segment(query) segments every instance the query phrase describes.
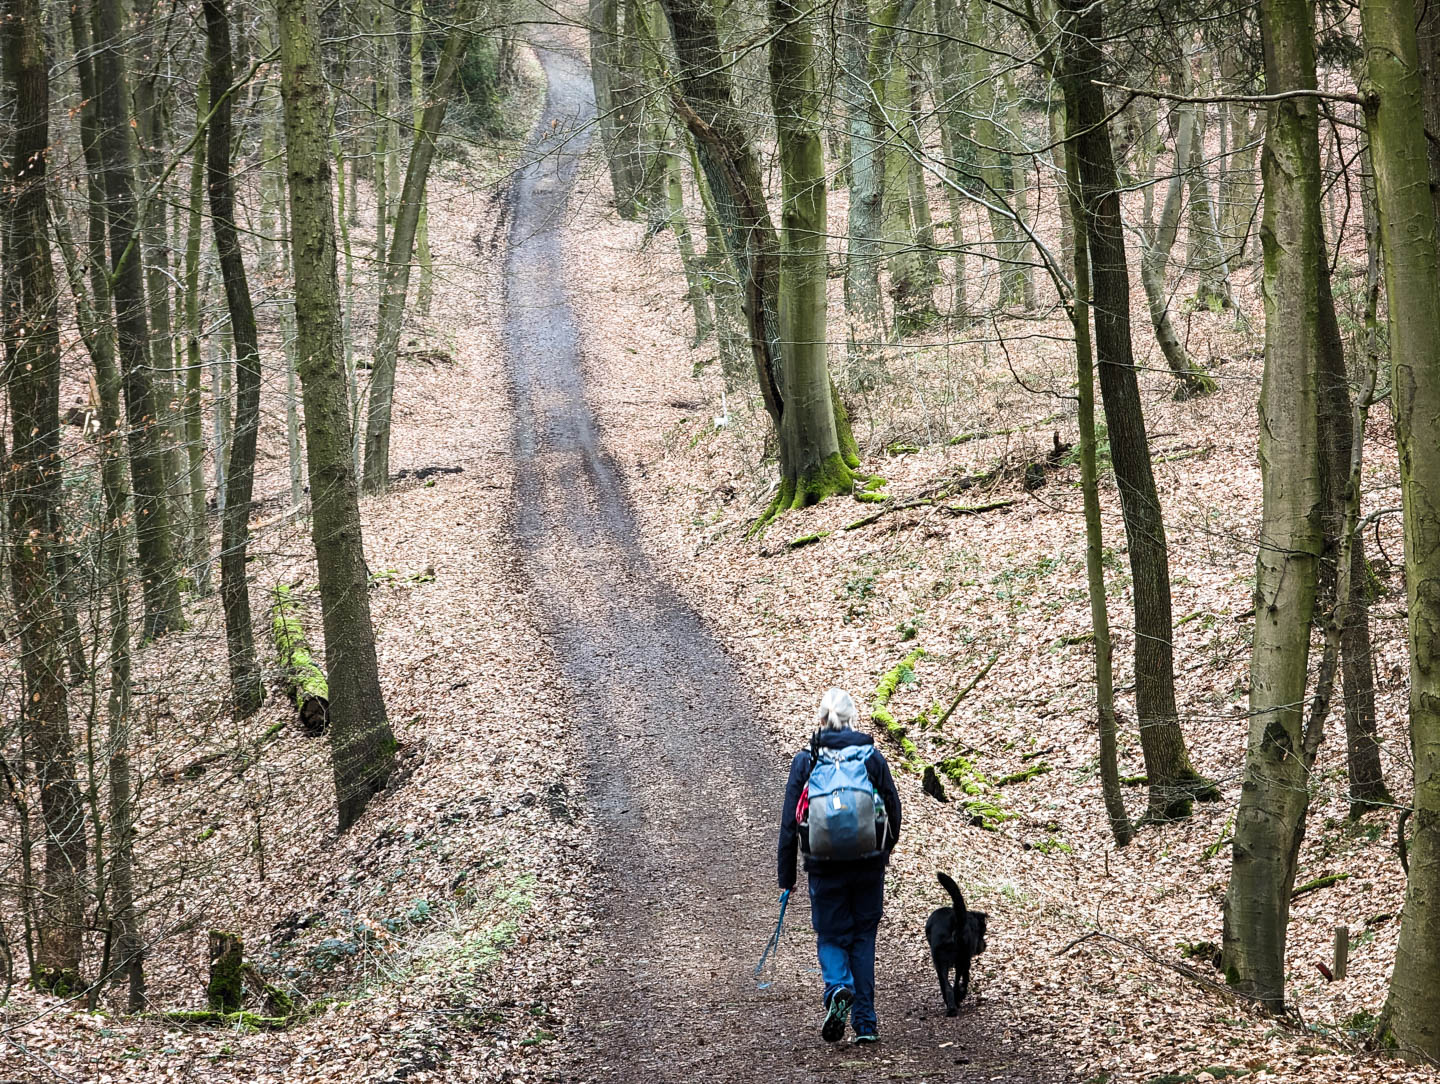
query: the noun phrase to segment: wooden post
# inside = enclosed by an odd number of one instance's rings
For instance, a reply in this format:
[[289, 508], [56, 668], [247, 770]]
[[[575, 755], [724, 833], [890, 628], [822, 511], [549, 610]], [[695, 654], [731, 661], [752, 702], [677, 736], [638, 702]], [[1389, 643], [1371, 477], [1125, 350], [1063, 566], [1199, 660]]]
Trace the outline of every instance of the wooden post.
[[1349, 949], [1349, 933], [1348, 926], [1340, 925], [1334, 928], [1333, 969], [1333, 974], [1336, 981], [1342, 980], [1346, 977]]

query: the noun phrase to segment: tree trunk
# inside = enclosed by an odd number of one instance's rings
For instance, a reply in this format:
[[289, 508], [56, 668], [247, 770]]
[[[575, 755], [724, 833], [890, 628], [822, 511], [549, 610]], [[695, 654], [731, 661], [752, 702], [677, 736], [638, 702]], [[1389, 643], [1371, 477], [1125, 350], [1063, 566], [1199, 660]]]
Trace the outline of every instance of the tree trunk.
[[[1368, 570], [1363, 532], [1356, 532], [1350, 552], [1351, 590], [1348, 612], [1341, 625], [1342, 674], [1351, 814], [1356, 819], [1374, 804], [1390, 804], [1393, 800], [1385, 783], [1380, 755], [1369, 610], [1373, 590]], [[1380, 358], [1378, 309], [1381, 284], [1380, 251], [1373, 173], [1368, 145], [1362, 158], [1362, 193], [1367, 243], [1367, 297], [1364, 319], [1365, 372], [1371, 392], [1376, 384]], [[1357, 402], [1352, 427], [1352, 486], [1357, 496], [1369, 402]]]
[[716, 214], [713, 200], [690, 135], [687, 130], [686, 135], [693, 175], [705, 215], [706, 247], [702, 265], [705, 284], [713, 302], [716, 337], [725, 389], [733, 393], [745, 385], [747, 375], [753, 375], [746, 338], [745, 320], [734, 265], [730, 258]]
[[224, 0], [202, 0], [208, 39], [208, 81], [216, 103], [210, 121], [207, 158], [211, 222], [225, 291], [235, 352], [236, 374], [235, 418], [227, 476], [227, 501], [222, 518], [221, 583], [232, 700], [237, 717], [246, 718], [263, 704], [263, 685], [255, 652], [246, 563], [260, 407], [261, 375], [257, 328], [234, 215], [234, 195], [230, 169], [232, 60], [229, 21]]
[[[815, 99], [813, 57], [809, 25], [796, 14], [793, 21], [774, 29], [777, 48], [786, 79], [771, 81], [793, 85], [776, 88], [787, 228], [792, 231], [786, 251], [785, 289], [781, 290], [780, 246], [766, 206], [757, 156], [735, 108], [728, 66], [723, 62], [714, 12], [708, 0], [662, 0], [675, 42], [680, 80], [673, 104], [696, 140], [699, 157], [737, 270], [763, 402], [780, 436], [781, 486], [769, 509], [756, 524], [757, 528], [784, 509], [814, 504], [829, 495], [850, 491], [858, 458], [826, 366], [823, 323], [815, 329], [816, 306], [823, 303], [823, 273], [817, 286], [806, 269], [824, 263], [824, 182], [819, 135], [812, 112]], [[781, 296], [786, 297], [784, 322], [802, 331], [789, 337], [782, 330]]]
[[[1102, 795], [1116, 846], [1126, 846], [1133, 838], [1133, 828], [1125, 807], [1118, 770], [1117, 727], [1113, 686], [1113, 654], [1103, 562], [1103, 536], [1094, 409], [1095, 384], [1090, 323], [1090, 272], [1088, 246], [1084, 230], [1072, 231], [1070, 237], [1075, 290], [1072, 313], [1076, 339], [1079, 435], [1082, 491], [1086, 532], [1086, 565], [1095, 649], [1097, 720]], [[1078, 159], [1074, 143], [1079, 127], [1067, 121], [1063, 146], [1065, 170], [1064, 183], [1059, 199], [1068, 207], [1071, 221], [1084, 222]]]
[[43, 12], [37, 0], [13, 0], [3, 21], [4, 78], [12, 111], [12, 134], [6, 155], [0, 225], [5, 240], [4, 347], [13, 446], [7, 466], [11, 547], [8, 563], [18, 629], [21, 672], [21, 729], [34, 763], [45, 833], [45, 867], [35, 981], [62, 996], [79, 989], [88, 855], [84, 803], [77, 780], [69, 727], [61, 617], [50, 558], [61, 482], [59, 399], [61, 352], [47, 200], [47, 160], [50, 154], [48, 58], [45, 51]]
[[213, 460], [216, 479], [217, 508], [222, 518], [226, 507], [228, 490], [225, 466], [229, 456], [230, 434], [227, 415], [231, 398], [231, 383], [228, 350], [228, 323], [213, 338], [215, 345], [211, 365], [213, 409], [213, 433], [214, 441]]
[[967, 269], [962, 213], [965, 203], [959, 189], [969, 181], [962, 162], [962, 155], [970, 155], [972, 146], [970, 117], [966, 107], [967, 91], [960, 42], [964, 32], [959, 5], [948, 0], [934, 0], [933, 11], [939, 42], [934, 54], [936, 68], [937, 108], [947, 180], [947, 198], [951, 219], [951, 245], [954, 261], [954, 279], [950, 317], [954, 321], [968, 318]]
[[[1221, 309], [1233, 308], [1227, 261], [1220, 238], [1219, 225], [1207, 165], [1206, 135], [1208, 127], [1208, 105], [1195, 105], [1195, 131], [1187, 166], [1188, 170], [1187, 183], [1190, 194], [1187, 237], [1187, 267], [1198, 274], [1199, 280], [1195, 296], [1198, 304]], [[1198, 96], [1209, 96], [1212, 88], [1209, 53], [1202, 52], [1191, 63], [1192, 85]]]
[[[1020, 94], [1013, 71], [1007, 71], [1003, 80], [1006, 97], [1006, 120], [1010, 137], [1008, 141], [1015, 151], [1010, 155], [1012, 203], [1018, 221], [1011, 226], [1016, 238], [1025, 238], [1025, 232], [1021, 225], [1030, 219], [1028, 203], [1029, 191], [1026, 169], [1026, 162]], [[1029, 240], [1022, 240], [1019, 251], [1023, 265], [1020, 269], [1022, 305], [1028, 311], [1033, 311], [1037, 305], [1035, 287], [1035, 265], [1038, 261], [1038, 256]]]
[[165, 443], [165, 406], [153, 380], [139, 216], [135, 194], [134, 152], [129, 117], [130, 96], [123, 61], [123, 42], [127, 34], [120, 0], [98, 0], [94, 10], [96, 95], [107, 200], [111, 274], [119, 359], [124, 382], [138, 555], [144, 599], [143, 636], [154, 639], [184, 625], [175, 569], [170, 523], [171, 459]]
[[1083, 0], [1063, 0], [1062, 9], [1071, 16], [1062, 83], [1068, 112], [1079, 132], [1075, 141], [1094, 289], [1095, 340], [1099, 364], [1099, 381], [1126, 531], [1134, 591], [1136, 703], [1150, 794], [1147, 820], [1161, 821], [1188, 816], [1194, 796], [1213, 801], [1219, 794], [1191, 766], [1175, 706], [1170, 583], [1164, 525], [1153, 475], [1130, 336], [1129, 283], [1119, 203], [1118, 186], [1102, 89], [1092, 81], [1104, 71], [1097, 43], [1104, 39], [1100, 8]]
[[[375, 109], [375, 130], [373, 154], [370, 161], [370, 167], [376, 203], [375, 218], [375, 258], [378, 265], [388, 251], [388, 225], [391, 216], [389, 204], [394, 195], [389, 186], [389, 172], [387, 166], [390, 150], [390, 126], [387, 119], [391, 104], [388, 95], [388, 81], [385, 76], [386, 52], [384, 43], [387, 33], [384, 18], [387, 8], [380, 0], [371, 0], [371, 31], [374, 41], [376, 69], [373, 76]], [[378, 274], [383, 279], [384, 270], [380, 267]]]
[[678, 156], [673, 150], [668, 152], [669, 165], [666, 171], [667, 203], [668, 211], [667, 224], [675, 235], [687, 284], [686, 297], [691, 303], [695, 332], [691, 346], [697, 346], [713, 333], [713, 324], [704, 286], [703, 268], [695, 249], [684, 204], [683, 179], [678, 164]]
[[[1256, 142], [1262, 133], [1265, 113], [1244, 102], [1228, 104], [1229, 152], [1221, 194], [1220, 232], [1227, 265], [1233, 268], [1249, 262], [1247, 240], [1257, 232], [1256, 214], [1258, 194], [1256, 179]], [[1226, 94], [1243, 95], [1251, 90], [1243, 76], [1249, 69], [1248, 59], [1240, 47], [1224, 47], [1219, 51], [1222, 88]]]
[[[1352, 536], [1358, 518], [1365, 421], [1370, 403], [1366, 400], [1352, 407], [1343, 341], [1334, 306], [1327, 253], [1323, 248], [1317, 265], [1320, 337], [1318, 399], [1324, 546], [1319, 572], [1318, 608], [1329, 613], [1341, 664], [1351, 813], [1355, 817], [1374, 804], [1393, 802], [1384, 782], [1379, 754], [1368, 605], [1368, 581], [1363, 538]], [[1372, 254], [1367, 275], [1367, 311], [1379, 287], [1378, 253]], [[1341, 565], [1348, 565], [1348, 580], [1340, 575]], [[1327, 662], [1332, 647], [1327, 627]], [[1372, 357], [1367, 361], [1367, 372], [1378, 360]], [[1331, 690], [1323, 690], [1326, 708]], [[1348, 590], [1339, 591], [1343, 579]]]
[[[186, 366], [183, 414], [189, 476], [190, 562], [194, 587], [198, 595], [208, 595], [211, 588], [209, 540], [204, 462], [205, 452], [202, 400], [203, 375], [200, 282], [205, 161], [207, 152], [207, 135], [202, 131], [195, 144], [190, 182], [184, 272], [184, 310], [186, 330]], [[196, 94], [196, 115], [203, 118], [209, 111], [208, 79], [202, 75]]]
[[1187, 399], [1209, 394], [1216, 390], [1216, 383], [1193, 363], [1175, 331], [1170, 316], [1166, 280], [1166, 270], [1180, 224], [1185, 177], [1184, 166], [1190, 161], [1196, 128], [1196, 105], [1184, 104], [1179, 107], [1173, 169], [1157, 224], [1149, 220], [1149, 206], [1142, 233], [1141, 280], [1146, 294], [1149, 313], [1162, 354], [1179, 383], [1175, 394], [1177, 399]]
[[316, 551], [332, 709], [330, 736], [340, 827], [343, 832], [359, 818], [369, 800], [385, 786], [393, 767], [396, 744], [387, 717], [378, 675], [356, 485], [350, 449], [351, 437], [338, 337], [340, 322], [335, 243], [334, 207], [327, 142], [328, 95], [316, 43], [316, 15], [310, 0], [277, 0], [295, 280], [298, 366], [305, 406], [313, 539]]
[[[1228, 983], [1277, 1012], [1284, 1010], [1286, 938], [1296, 861], [1308, 802], [1308, 768], [1303, 730], [1310, 634], [1323, 539], [1318, 420], [1322, 342], [1320, 273], [1325, 249], [1320, 211], [1320, 160], [1315, 100], [1293, 98], [1271, 104], [1262, 166], [1265, 212], [1260, 234], [1265, 247], [1266, 352], [1260, 403], [1260, 454], [1263, 506], [1255, 591], [1256, 619], [1251, 673], [1250, 724], [1243, 789], [1236, 816], [1231, 875], [1224, 910], [1223, 963]], [[1263, 0], [1261, 14], [1265, 46], [1267, 88], [1276, 93], [1315, 88], [1313, 9], [1303, 0]]]
[[921, 223], [915, 219], [914, 186], [918, 165], [915, 159], [916, 150], [910, 133], [911, 93], [907, 62], [896, 52], [887, 74], [876, 79], [878, 100], [884, 103], [885, 131], [883, 210], [883, 235], [886, 250], [893, 319], [890, 338], [894, 340], [928, 325], [934, 314], [933, 294], [922, 256]]
[[[778, 310], [784, 361], [783, 380], [784, 410], [781, 417], [782, 507], [787, 483], [794, 487], [790, 506], [810, 505], [838, 488], [849, 488], [850, 470], [840, 453], [831, 401], [827, 361], [826, 292], [827, 185], [821, 136], [812, 21], [795, 0], [771, 0], [772, 47], [770, 60], [771, 92], [778, 132], [782, 190]], [[815, 497], [803, 490], [815, 487]]]
[[[1057, 214], [1060, 226], [1060, 248], [1063, 253], [1073, 253], [1075, 242], [1074, 218], [1068, 185], [1069, 160], [1066, 142], [1068, 129], [1063, 100], [1056, 100], [1054, 96], [1059, 87], [1053, 87], [1050, 93], [1050, 99], [1047, 103], [1047, 119], [1052, 147], [1050, 157], [1058, 177], [1057, 190]], [[1088, 251], [1086, 257], [1086, 271], [1088, 279]]]
[[[1000, 276], [999, 309], [1020, 305], [1024, 302], [1023, 266], [1023, 245], [1017, 243], [1018, 233], [1016, 224], [999, 209], [1010, 203], [1013, 178], [1008, 163], [1002, 161], [998, 148], [996, 81], [988, 53], [973, 47], [969, 50], [972, 67], [968, 108], [974, 116], [975, 148], [978, 178], [987, 204], [992, 237], [992, 248]], [[978, 43], [986, 40], [987, 0], [969, 0], [969, 41]]]
[[[347, 396], [347, 404], [352, 432], [352, 469], [356, 477], [360, 477], [360, 401], [355, 370], [352, 328], [355, 289], [354, 262], [349, 226], [351, 219], [346, 206], [353, 208], [353, 203], [347, 203], [345, 161], [342, 142], [333, 131], [335, 113], [332, 111], [331, 151], [336, 171], [337, 220], [344, 265], [342, 304], [343, 369]], [[351, 176], [356, 172], [352, 165]]]
[[209, 977], [206, 990], [208, 1011], [231, 1014], [240, 1010], [244, 991], [243, 942], [240, 935], [213, 929], [209, 933], [208, 951], [209, 959]]
[[869, 380], [875, 374], [864, 371], [873, 365], [877, 346], [884, 340], [885, 322], [879, 275], [883, 246], [883, 218], [885, 181], [884, 148], [876, 96], [883, 93], [885, 73], [890, 66], [898, 36], [897, 26], [906, 18], [915, 0], [889, 0], [877, 15], [875, 28], [870, 28], [868, 0], [844, 0], [841, 40], [841, 93], [846, 104], [850, 154], [848, 174], [850, 198], [847, 214], [847, 252], [845, 282], [848, 356], [852, 364], [861, 366], [860, 379]]
[[620, 0], [588, 0], [589, 62], [601, 141], [607, 160], [617, 212], [625, 219], [635, 218], [634, 186], [627, 171], [627, 165], [620, 153], [616, 99], [611, 89], [615, 81], [619, 42], [619, 22]]
[[410, 277], [414, 240], [436, 142], [454, 85], [459, 65], [471, 36], [470, 24], [478, 6], [477, 0], [461, 0], [434, 78], [421, 122], [415, 133], [384, 276], [370, 388], [364, 462], [364, 490], [369, 493], [383, 492], [389, 483], [389, 449], [397, 353]]
[[78, 321], [95, 369], [99, 424], [98, 445], [104, 518], [100, 544], [100, 565], [110, 613], [108, 723], [108, 772], [110, 788], [110, 860], [108, 912], [115, 928], [115, 973], [128, 979], [128, 1009], [139, 1012], [145, 1003], [144, 951], [134, 904], [134, 818], [129, 763], [131, 674], [130, 589], [125, 525], [128, 517], [121, 410], [121, 379], [116, 363], [109, 276], [106, 270], [106, 203], [95, 100], [90, 30], [82, 4], [70, 7], [70, 21], [83, 104], [80, 114], [80, 128], [86, 168], [88, 236], [85, 252], [91, 284], [91, 298], [85, 302], [80, 261], [72, 256], [76, 248], [62, 235], [61, 245], [71, 277]]
[[[424, 0], [411, 0], [410, 19], [410, 83], [412, 131], [419, 131], [423, 126], [424, 65], [422, 44], [424, 37]], [[416, 258], [420, 269], [417, 302], [422, 316], [429, 317], [433, 294], [433, 266], [428, 227], [428, 200], [426, 192], [421, 191], [416, 232]]]
[[1440, 592], [1435, 588], [1440, 575], [1440, 414], [1440, 274], [1435, 205], [1431, 197], [1413, 4], [1405, 0], [1365, 0], [1361, 6], [1368, 71], [1363, 88], [1378, 199], [1390, 331], [1392, 404], [1401, 471], [1410, 658], [1410, 734], [1414, 765], [1414, 835], [1410, 844], [1407, 888], [1394, 970], [1381, 1025], [1406, 1058], [1440, 1060], [1440, 665]]
[[640, 6], [650, 0], [614, 0], [623, 7], [621, 32], [615, 40], [610, 88], [616, 127], [616, 152], [623, 177], [624, 190], [616, 192], [617, 211], [623, 219], [632, 220], [638, 219], [643, 209], [645, 182], [645, 160], [642, 146], [646, 105], [646, 88], [644, 84], [644, 61], [640, 39]]
[[145, 194], [141, 233], [147, 297], [152, 373], [156, 396], [161, 405], [169, 476], [178, 481], [169, 494], [171, 528], [176, 532], [172, 547], [179, 554], [185, 551], [187, 539], [183, 526], [188, 519], [187, 475], [181, 440], [181, 413], [175, 378], [177, 357], [172, 326], [170, 251], [166, 214], [170, 201], [162, 185], [170, 152], [167, 144], [170, 101], [167, 85], [160, 79], [159, 41], [165, 30], [157, 25], [165, 16], [165, 8], [155, 0], [146, 0], [134, 7], [134, 104], [139, 176]]

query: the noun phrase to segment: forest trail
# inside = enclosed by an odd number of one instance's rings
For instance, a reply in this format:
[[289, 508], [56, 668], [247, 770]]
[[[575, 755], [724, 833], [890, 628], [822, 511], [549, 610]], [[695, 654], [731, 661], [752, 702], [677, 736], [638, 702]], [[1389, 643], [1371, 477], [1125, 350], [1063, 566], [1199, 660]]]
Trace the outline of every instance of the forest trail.
[[569, 1038], [569, 1081], [980, 1081], [1068, 1080], [1067, 1067], [1014, 1029], [1006, 1030], [972, 1000], [957, 1020], [943, 1017], [932, 972], [905, 962], [889, 923], [881, 926], [878, 1003], [883, 1041], [877, 1049], [823, 1044], [818, 1035], [820, 1001], [804, 895], [789, 914], [776, 983], [759, 991], [751, 973], [775, 921], [774, 838], [785, 756], [771, 747], [752, 707], [753, 700], [718, 641], [654, 570], [644, 553], [618, 470], [607, 454], [585, 393], [577, 320], [564, 286], [563, 251], [567, 204], [589, 137], [594, 105], [584, 62], [561, 51], [541, 50], [549, 88], [533, 155], [513, 188], [506, 274], [506, 343], [513, 383], [516, 541], [534, 606], [562, 664], [578, 710], [574, 728], [599, 841], [601, 885], [593, 937], [576, 950], [577, 1022]]

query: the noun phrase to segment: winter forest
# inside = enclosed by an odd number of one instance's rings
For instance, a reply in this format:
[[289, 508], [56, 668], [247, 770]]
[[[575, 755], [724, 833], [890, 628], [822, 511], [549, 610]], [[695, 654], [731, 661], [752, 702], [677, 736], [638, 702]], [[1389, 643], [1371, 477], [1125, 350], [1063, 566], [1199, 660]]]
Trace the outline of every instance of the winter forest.
[[[1440, 12], [1414, 0], [764, 0], [172, 0], [3, 0], [0, 103], [0, 1078], [12, 1081], [981, 1081], [1185, 1084], [1214, 1081], [1436, 1081], [1440, 1054]], [[887, 874], [875, 969], [883, 1045], [860, 1050], [818, 1042], [816, 939], [800, 897], [777, 921], [774, 868], [786, 772], [830, 687], [847, 689], [892, 772], [906, 816]], [[958, 1016], [936, 995], [925, 917], [947, 902], [934, 871], [951, 874], [990, 929]]]

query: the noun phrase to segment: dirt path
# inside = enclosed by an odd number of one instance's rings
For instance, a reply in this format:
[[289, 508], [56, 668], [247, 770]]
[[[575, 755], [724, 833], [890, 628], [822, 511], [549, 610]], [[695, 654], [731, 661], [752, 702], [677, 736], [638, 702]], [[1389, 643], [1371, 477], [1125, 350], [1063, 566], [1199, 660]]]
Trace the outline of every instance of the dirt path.
[[934, 1011], [939, 1001], [932, 974], [899, 963], [882, 925], [878, 1005], [884, 1042], [876, 1049], [824, 1045], [818, 1039], [818, 982], [804, 898], [790, 913], [776, 984], [758, 991], [751, 973], [775, 918], [774, 833], [786, 756], [768, 745], [745, 689], [720, 644], [647, 562], [616, 466], [607, 455], [586, 396], [577, 349], [578, 327], [563, 285], [562, 244], [567, 202], [587, 140], [593, 103], [584, 64], [559, 51], [541, 53], [550, 88], [536, 159], [514, 186], [507, 275], [506, 343], [513, 377], [516, 463], [515, 531], [532, 597], [581, 709], [576, 728], [600, 845], [602, 879], [594, 938], [575, 950], [581, 1021], [570, 1041], [574, 1081], [610, 1081], [1065, 1080], [1066, 1068], [1019, 1034], [989, 1023], [982, 1003], [953, 1021]]

